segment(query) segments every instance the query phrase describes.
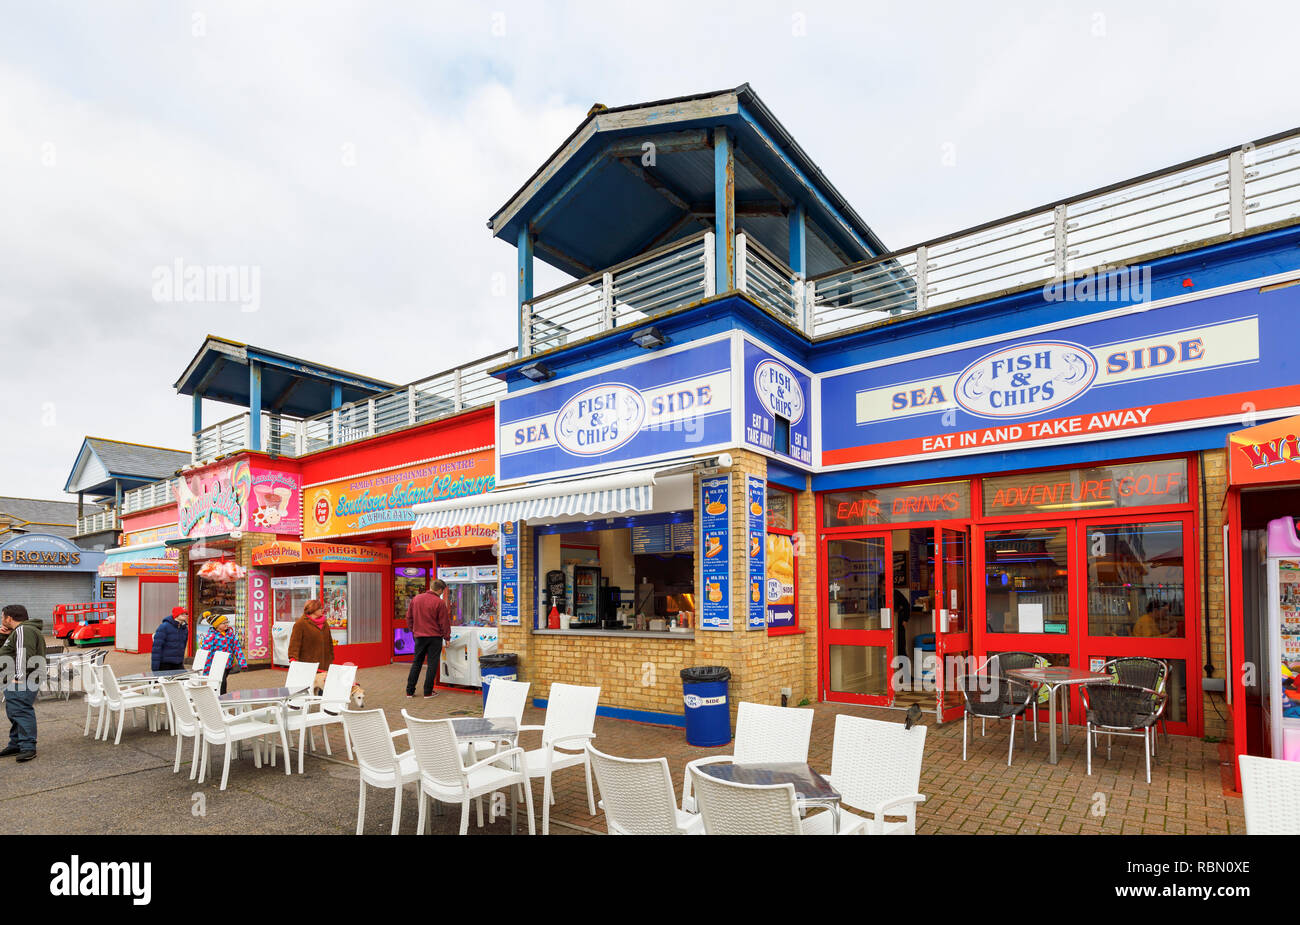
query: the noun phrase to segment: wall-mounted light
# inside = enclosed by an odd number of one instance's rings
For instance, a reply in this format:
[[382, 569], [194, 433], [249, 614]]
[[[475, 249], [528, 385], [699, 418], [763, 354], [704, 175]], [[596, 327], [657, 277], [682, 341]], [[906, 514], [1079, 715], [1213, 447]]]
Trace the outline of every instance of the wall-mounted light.
[[539, 362], [535, 362], [524, 367], [520, 370], [520, 374], [525, 378], [533, 382], [543, 382], [555, 377], [555, 372], [543, 363]]
[[668, 342], [668, 338], [656, 327], [652, 327], [638, 332], [631, 336], [631, 341], [645, 349], [653, 349], [662, 346]]

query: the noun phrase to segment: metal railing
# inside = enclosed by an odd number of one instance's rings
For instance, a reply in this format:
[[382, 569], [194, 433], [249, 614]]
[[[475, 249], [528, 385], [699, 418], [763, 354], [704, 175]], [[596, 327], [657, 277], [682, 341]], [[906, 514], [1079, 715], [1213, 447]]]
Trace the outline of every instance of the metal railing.
[[956, 304], [1117, 267], [1168, 250], [1185, 247], [1300, 217], [1300, 135], [1293, 133], [1198, 160], [881, 257], [810, 279], [804, 296], [811, 308], [809, 334], [820, 336], [883, 321], [896, 316]]
[[756, 241], [741, 233], [736, 235], [736, 289], [747, 293], [760, 303], [772, 310], [792, 325], [802, 330], [806, 325], [803, 282], [787, 264]]
[[118, 529], [117, 513], [111, 510], [98, 512], [89, 516], [78, 518], [76, 528], [76, 536], [82, 536]]
[[714, 295], [714, 234], [705, 231], [648, 252], [630, 260], [525, 302], [521, 311], [522, 356], [529, 356], [621, 327], [637, 324], [664, 312]]
[[157, 481], [125, 492], [122, 497], [122, 514], [129, 514], [157, 507], [176, 504], [175, 487], [179, 481], [178, 477]]

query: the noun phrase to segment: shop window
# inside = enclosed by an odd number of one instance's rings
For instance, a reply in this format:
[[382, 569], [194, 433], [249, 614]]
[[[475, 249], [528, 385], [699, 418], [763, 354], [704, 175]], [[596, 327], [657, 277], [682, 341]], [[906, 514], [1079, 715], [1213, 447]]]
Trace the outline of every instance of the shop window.
[[861, 695], [884, 696], [888, 691], [887, 657], [889, 651], [882, 647], [829, 645], [828, 652], [830, 689], [835, 692]]
[[[1172, 723], [1184, 723], [1188, 721], [1187, 700], [1186, 662], [1179, 659], [1161, 658], [1169, 668], [1163, 690], [1168, 696], [1164, 715], [1164, 719]], [[1120, 656], [1113, 654], [1089, 657], [1089, 670], [1100, 671], [1105, 662]]]
[[796, 523], [796, 502], [794, 494], [769, 484], [767, 488], [767, 527], [765, 549], [765, 581], [766, 623], [769, 631], [788, 631], [797, 627], [798, 563], [796, 541], [793, 528]]
[[1068, 555], [1067, 530], [1061, 527], [994, 531], [985, 535], [985, 585], [986, 628], [989, 633], [1064, 634], [1069, 632]]
[[1180, 522], [1088, 526], [1085, 538], [1088, 569], [1088, 632], [1093, 636], [1186, 638], [1186, 625], [1184, 575], [1184, 530]]
[[790, 423], [788, 419], [784, 418], [779, 415], [775, 415], [774, 451], [786, 456], [790, 456]]
[[322, 585], [326, 618], [335, 646], [377, 643], [382, 640], [382, 623], [383, 577], [380, 573], [350, 572], [345, 574], [325, 574]]

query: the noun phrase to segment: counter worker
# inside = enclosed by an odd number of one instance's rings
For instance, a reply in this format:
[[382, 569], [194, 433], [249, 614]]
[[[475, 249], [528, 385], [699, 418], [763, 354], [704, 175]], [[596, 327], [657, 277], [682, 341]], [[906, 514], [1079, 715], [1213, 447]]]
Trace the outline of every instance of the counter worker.
[[43, 634], [28, 622], [28, 614], [24, 605], [13, 604], [3, 607], [0, 629], [5, 641], [0, 646], [0, 678], [4, 683], [5, 712], [12, 723], [8, 747], [0, 751], [0, 757], [15, 756], [22, 763], [36, 758], [37, 727], [34, 705], [46, 669], [45, 660], [46, 649]]

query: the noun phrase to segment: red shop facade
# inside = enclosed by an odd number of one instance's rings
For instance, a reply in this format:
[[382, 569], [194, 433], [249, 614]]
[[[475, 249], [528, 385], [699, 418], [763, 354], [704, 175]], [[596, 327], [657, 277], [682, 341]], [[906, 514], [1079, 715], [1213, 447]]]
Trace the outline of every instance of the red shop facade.
[[[954, 678], [996, 652], [1025, 651], [1043, 655], [1052, 664], [1098, 669], [1108, 658], [1149, 655], [1170, 664], [1168, 718], [1170, 733], [1203, 734], [1201, 685], [1202, 603], [1197, 509], [1199, 477], [1197, 456], [1173, 456], [962, 478], [921, 484], [871, 486], [818, 493], [819, 685], [825, 700], [886, 706], [920, 705], [947, 720], [960, 719], [963, 706]], [[1073, 722], [1083, 722], [1079, 706], [1072, 700]]]

